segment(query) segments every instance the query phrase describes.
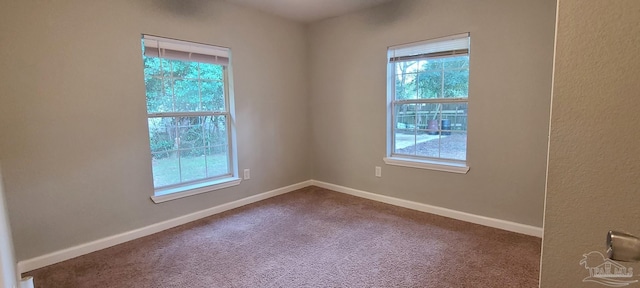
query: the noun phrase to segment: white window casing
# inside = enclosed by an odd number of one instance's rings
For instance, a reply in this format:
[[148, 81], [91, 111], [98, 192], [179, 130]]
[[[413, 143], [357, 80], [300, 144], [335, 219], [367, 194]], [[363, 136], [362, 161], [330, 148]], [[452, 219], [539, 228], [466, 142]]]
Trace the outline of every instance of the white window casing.
[[[159, 203], [171, 200], [237, 185], [241, 182], [237, 171], [237, 158], [235, 129], [233, 92], [231, 66], [231, 52], [229, 48], [159, 37], [148, 35], [142, 35], [143, 49], [143, 58], [160, 58], [160, 65], [155, 68], [160, 71], [158, 75], [147, 75], [145, 69], [145, 79], [154, 78], [161, 83], [162, 91], [155, 99], [160, 98], [173, 103], [172, 108], [159, 111], [147, 111], [148, 118], [160, 121], [172, 121], [175, 131], [174, 135], [182, 135], [178, 130], [185, 127], [189, 129], [202, 129], [202, 143], [213, 141], [205, 135], [206, 126], [214, 126], [218, 127], [219, 123], [225, 123], [223, 128], [226, 135], [223, 144], [205, 144], [190, 146], [186, 148], [181, 148], [182, 137], [173, 139], [169, 138], [173, 143], [174, 148], [159, 152], [154, 152], [150, 145], [152, 155], [165, 153], [169, 155], [173, 153], [179, 155], [170, 157], [177, 157], [180, 180], [166, 185], [154, 184], [155, 189], [152, 199], [155, 203]], [[205, 176], [189, 177], [183, 181], [183, 167], [179, 165], [183, 159], [180, 152], [202, 149], [205, 158], [204, 167], [196, 166], [205, 170]], [[192, 78], [183, 78], [173, 75], [173, 66], [168, 73], [161, 63], [166, 60], [174, 60], [185, 61], [197, 66], [197, 75]], [[226, 148], [226, 173], [208, 172], [209, 166], [206, 161], [213, 148]], [[204, 83], [210, 84], [216, 82], [223, 86], [223, 107], [216, 107], [207, 101], [214, 98], [213, 94], [207, 95], [203, 89]], [[198, 95], [196, 100], [200, 101], [196, 107], [188, 108], [177, 108], [178, 89], [192, 89], [182, 94], [187, 95]], [[201, 79], [200, 67], [204, 64], [216, 65], [222, 69], [222, 79]], [[180, 122], [188, 119], [206, 119], [195, 125], [189, 124], [185, 126]], [[187, 88], [173, 84], [180, 81], [185, 85], [192, 85]], [[169, 83], [170, 91], [165, 92], [165, 83]], [[154, 183], [156, 182], [156, 173], [154, 169]], [[198, 94], [190, 94], [195, 89]], [[151, 135], [151, 119], [149, 126]], [[206, 123], [208, 118], [212, 123]], [[190, 128], [194, 126], [199, 128]]]
[[[423, 169], [429, 169], [455, 173], [467, 173], [469, 169], [466, 157], [466, 142], [463, 156], [442, 156], [441, 135], [459, 135], [463, 132], [466, 141], [466, 118], [468, 103], [468, 57], [470, 49], [470, 33], [464, 33], [444, 37], [388, 47], [387, 59], [388, 66], [387, 95], [387, 152], [384, 160], [386, 164]], [[437, 131], [438, 139], [429, 141], [438, 141], [438, 156], [417, 154], [419, 133], [430, 131], [423, 127], [427, 124], [419, 122], [420, 113], [430, 113], [437, 116]], [[396, 146], [397, 142], [396, 131], [406, 124], [397, 122], [404, 112], [395, 113], [403, 108], [412, 108], [414, 123], [412, 128], [415, 132], [413, 154], [406, 152], [399, 152]], [[445, 72], [454, 70], [467, 71], [466, 94], [445, 95]], [[442, 77], [441, 81], [442, 89], [436, 97], [419, 96], [421, 89], [428, 89], [419, 86], [421, 73], [441, 73]], [[467, 66], [462, 68], [446, 68], [442, 66], [442, 72], [420, 67], [417, 63], [427, 63], [440, 59], [459, 57], [467, 60]], [[442, 107], [448, 105], [464, 107], [464, 124], [454, 123], [454, 127], [444, 130], [442, 122], [445, 112]], [[397, 90], [396, 83], [400, 77], [404, 80], [406, 76], [415, 77], [414, 89], [416, 94], [408, 98], [404, 95], [396, 95]], [[397, 67], [402, 64], [413, 65], [413, 71], [408, 72], [404, 70], [400, 73]], [[437, 106], [437, 110], [422, 111], [422, 107], [432, 107]], [[428, 119], [429, 115], [423, 118]]]

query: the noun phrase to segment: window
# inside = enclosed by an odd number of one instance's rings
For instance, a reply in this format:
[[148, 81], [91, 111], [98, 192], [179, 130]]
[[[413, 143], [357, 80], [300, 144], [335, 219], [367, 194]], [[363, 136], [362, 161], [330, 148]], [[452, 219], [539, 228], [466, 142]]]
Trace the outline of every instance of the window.
[[469, 170], [466, 164], [468, 94], [469, 86], [469, 33], [462, 34], [388, 48], [388, 151], [385, 160], [387, 164], [442, 170], [452, 172], [465, 173]]
[[155, 202], [160, 202], [239, 184], [235, 162], [232, 125], [233, 109], [230, 93], [230, 52], [227, 48], [144, 35], [142, 40], [149, 136], [155, 194], [152, 198]]

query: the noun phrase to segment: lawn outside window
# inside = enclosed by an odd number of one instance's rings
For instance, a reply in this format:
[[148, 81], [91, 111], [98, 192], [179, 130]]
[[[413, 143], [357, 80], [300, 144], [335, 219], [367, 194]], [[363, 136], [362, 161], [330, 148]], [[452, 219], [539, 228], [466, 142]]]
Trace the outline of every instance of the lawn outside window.
[[387, 156], [383, 159], [387, 164], [460, 173], [465, 173], [470, 169], [467, 165], [467, 139], [469, 79], [469, 33], [465, 33], [446, 37], [391, 47], [388, 50], [388, 93]]
[[233, 125], [233, 104], [230, 94], [230, 52], [228, 48], [145, 35], [142, 40], [148, 123], [154, 187], [153, 201], [157, 203], [240, 184], [240, 180], [237, 176], [236, 159]]

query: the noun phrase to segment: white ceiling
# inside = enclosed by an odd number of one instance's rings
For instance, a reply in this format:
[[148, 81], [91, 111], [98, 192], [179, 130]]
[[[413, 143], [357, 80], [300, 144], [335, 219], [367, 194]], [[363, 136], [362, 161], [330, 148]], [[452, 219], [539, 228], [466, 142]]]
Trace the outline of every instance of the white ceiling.
[[297, 21], [304, 22], [312, 22], [323, 19], [338, 16], [391, 1], [392, 0], [225, 0], [246, 7], [251, 7], [262, 11], [280, 16]]

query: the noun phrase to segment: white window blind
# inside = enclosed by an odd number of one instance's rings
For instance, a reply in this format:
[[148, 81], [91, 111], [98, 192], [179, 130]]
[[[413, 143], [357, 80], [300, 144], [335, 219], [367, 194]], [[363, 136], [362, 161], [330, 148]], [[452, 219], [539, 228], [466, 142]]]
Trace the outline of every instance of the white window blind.
[[145, 47], [144, 51], [144, 55], [148, 57], [155, 57], [175, 60], [188, 61], [229, 66], [229, 48], [215, 47], [198, 43], [178, 40], [163, 38], [147, 35], [143, 35], [143, 42]]
[[395, 62], [415, 60], [429, 58], [434, 58], [454, 56], [465, 55], [469, 53], [469, 32], [460, 34], [412, 43], [389, 47], [388, 52], [388, 58], [389, 62]]

